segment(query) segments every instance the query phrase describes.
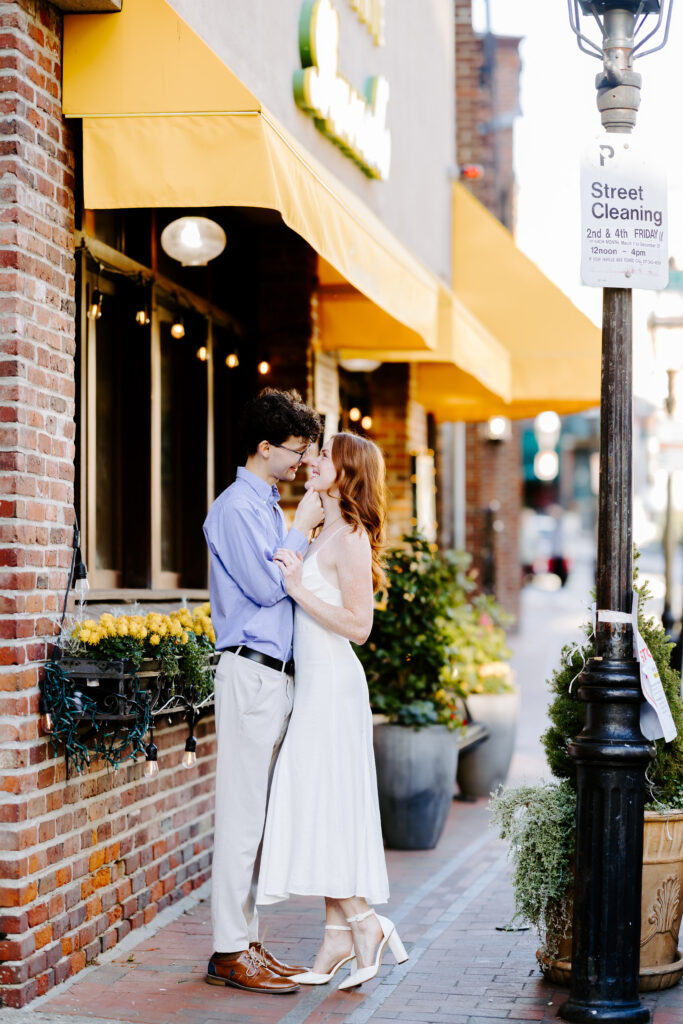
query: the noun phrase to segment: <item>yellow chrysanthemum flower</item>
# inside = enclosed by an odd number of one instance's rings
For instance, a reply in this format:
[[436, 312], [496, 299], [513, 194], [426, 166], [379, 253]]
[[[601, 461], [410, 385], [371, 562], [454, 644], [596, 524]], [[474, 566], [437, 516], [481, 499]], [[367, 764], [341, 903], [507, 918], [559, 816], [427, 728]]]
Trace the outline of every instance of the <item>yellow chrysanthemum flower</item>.
[[153, 633], [150, 637], [150, 641], [149, 641], [152, 646], [156, 646], [159, 645], [161, 637], [156, 633]]

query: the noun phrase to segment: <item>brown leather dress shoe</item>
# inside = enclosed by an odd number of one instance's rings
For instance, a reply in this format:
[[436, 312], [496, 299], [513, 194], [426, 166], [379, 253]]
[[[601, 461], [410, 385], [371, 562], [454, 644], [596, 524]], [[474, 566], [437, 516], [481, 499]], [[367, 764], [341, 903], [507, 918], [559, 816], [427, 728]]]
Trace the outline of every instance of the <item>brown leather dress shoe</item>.
[[209, 962], [205, 979], [209, 984], [230, 986], [249, 991], [259, 992], [263, 994], [284, 994], [299, 991], [299, 986], [269, 969], [258, 954], [254, 954], [248, 949], [233, 955], [229, 954], [214, 953]]
[[268, 950], [259, 942], [254, 942], [250, 944], [250, 948], [262, 962], [266, 966], [274, 973], [282, 977], [290, 977], [305, 971], [306, 967], [292, 966], [288, 965], [280, 961]]

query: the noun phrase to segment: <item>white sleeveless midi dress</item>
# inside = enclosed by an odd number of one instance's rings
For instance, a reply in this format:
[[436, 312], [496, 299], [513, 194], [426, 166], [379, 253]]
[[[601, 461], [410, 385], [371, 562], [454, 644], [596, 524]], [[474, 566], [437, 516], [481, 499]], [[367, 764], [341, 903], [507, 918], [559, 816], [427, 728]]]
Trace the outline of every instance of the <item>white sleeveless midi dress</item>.
[[[364, 671], [348, 640], [320, 625], [299, 607], [295, 607], [294, 630], [295, 684], [293, 714], [274, 770], [263, 841], [256, 903], [275, 903], [294, 894], [326, 896], [337, 899], [359, 896], [374, 904], [383, 903], [390, 897], [381, 830], [368, 689]], [[317, 551], [308, 554], [303, 567], [303, 582], [306, 588], [331, 605], [342, 606], [341, 591], [324, 578], [318, 566]]]

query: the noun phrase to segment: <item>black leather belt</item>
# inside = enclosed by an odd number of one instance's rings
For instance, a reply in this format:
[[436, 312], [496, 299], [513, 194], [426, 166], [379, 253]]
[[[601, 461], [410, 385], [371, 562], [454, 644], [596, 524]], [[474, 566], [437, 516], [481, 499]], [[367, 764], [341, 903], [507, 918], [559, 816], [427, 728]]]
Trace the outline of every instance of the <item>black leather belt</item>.
[[234, 646], [223, 649], [226, 651], [248, 659], [264, 665], [279, 672], [284, 672], [289, 675], [293, 675], [294, 671], [294, 663], [293, 658], [285, 662], [263, 653], [244, 646]]

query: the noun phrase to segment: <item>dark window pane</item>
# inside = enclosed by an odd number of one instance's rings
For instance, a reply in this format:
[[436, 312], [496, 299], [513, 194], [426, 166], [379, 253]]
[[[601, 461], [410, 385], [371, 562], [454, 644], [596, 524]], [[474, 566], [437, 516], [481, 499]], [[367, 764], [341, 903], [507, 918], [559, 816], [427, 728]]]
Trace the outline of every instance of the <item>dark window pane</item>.
[[121, 490], [120, 463], [120, 351], [117, 344], [117, 319], [111, 294], [105, 294], [102, 318], [96, 322], [96, 507], [96, 569], [121, 570], [120, 506]]

